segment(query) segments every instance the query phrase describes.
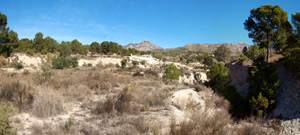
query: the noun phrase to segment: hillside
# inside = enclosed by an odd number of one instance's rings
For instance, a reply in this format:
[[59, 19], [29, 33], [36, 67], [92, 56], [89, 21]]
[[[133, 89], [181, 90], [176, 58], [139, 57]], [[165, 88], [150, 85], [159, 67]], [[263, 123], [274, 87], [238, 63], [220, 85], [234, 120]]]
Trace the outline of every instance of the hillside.
[[231, 43], [215, 44], [198, 44], [200, 43], [193, 44], [189, 44], [184, 46], [183, 48], [185, 48], [191, 51], [198, 51], [202, 52], [211, 53], [216, 50], [216, 48], [222, 45], [224, 45], [229, 48], [231, 49], [229, 50], [231, 50], [233, 54], [237, 54], [238, 51], [242, 52], [243, 48], [245, 47], [249, 47], [249, 45], [245, 43], [241, 42], [237, 43]]
[[134, 48], [138, 50], [145, 51], [149, 51], [157, 49], [164, 49], [154, 44], [147, 40], [145, 40], [139, 43], [131, 43], [125, 46], [122, 47], [125, 48]]

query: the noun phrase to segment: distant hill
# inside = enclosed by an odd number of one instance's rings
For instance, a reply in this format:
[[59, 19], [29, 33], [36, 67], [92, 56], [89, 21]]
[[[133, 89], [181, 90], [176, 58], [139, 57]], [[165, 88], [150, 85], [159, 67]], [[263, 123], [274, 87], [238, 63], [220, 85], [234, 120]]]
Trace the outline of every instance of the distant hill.
[[164, 49], [154, 44], [147, 40], [145, 40], [139, 43], [131, 43], [125, 46], [122, 47], [125, 48], [134, 48], [138, 50], [145, 51], [149, 51], [159, 49]]
[[231, 43], [215, 44], [198, 44], [200, 43], [193, 44], [189, 44], [184, 46], [183, 48], [185, 48], [191, 51], [197, 51], [209, 53], [213, 53], [216, 49], [218, 47], [222, 45], [224, 45], [229, 48], [231, 49], [229, 50], [231, 50], [233, 54], [237, 54], [238, 51], [242, 52], [243, 48], [245, 47], [249, 47], [249, 45], [245, 43], [241, 42], [237, 43]]

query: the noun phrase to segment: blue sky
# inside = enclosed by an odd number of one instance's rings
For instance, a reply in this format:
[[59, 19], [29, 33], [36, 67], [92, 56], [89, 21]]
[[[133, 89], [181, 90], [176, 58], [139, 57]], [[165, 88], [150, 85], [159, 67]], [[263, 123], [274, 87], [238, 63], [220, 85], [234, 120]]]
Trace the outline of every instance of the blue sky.
[[123, 45], [130, 43], [138, 43], [144, 40], [148, 40], [155, 44], [165, 48], [171, 48], [180, 47], [192, 43], [227, 43], [244, 42], [252, 45], [252, 40], [248, 38], [248, 33], [244, 28], [243, 24], [250, 14], [250, 10], [266, 4], [279, 5], [288, 13], [290, 19], [292, 13], [300, 12], [300, 0], [92, 0], [0, 0], [0, 12], [6, 14], [8, 18], [8, 26], [19, 34], [19, 39], [26, 38], [32, 39], [37, 32], [42, 32], [44, 37], [49, 36], [59, 41], [70, 41], [77, 38], [82, 44], [91, 44], [94, 40], [100, 43], [103, 41], [113, 41]]

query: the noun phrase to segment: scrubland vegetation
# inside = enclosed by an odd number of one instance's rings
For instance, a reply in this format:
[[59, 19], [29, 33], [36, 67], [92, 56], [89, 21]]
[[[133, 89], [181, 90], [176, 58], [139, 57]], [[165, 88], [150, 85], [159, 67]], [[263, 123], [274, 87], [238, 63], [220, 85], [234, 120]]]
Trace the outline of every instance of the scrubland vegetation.
[[[245, 49], [236, 56], [232, 56], [230, 49], [224, 46], [219, 46], [213, 53], [195, 52], [178, 49], [152, 52], [162, 62], [179, 62], [185, 65], [195, 62], [206, 64], [202, 67], [194, 67], [203, 69], [210, 80], [203, 84], [198, 82], [189, 84], [183, 84], [178, 81], [180, 77], [190, 72], [188, 68], [179, 68], [173, 63], [156, 65], [146, 68], [139, 68], [138, 64], [147, 67], [146, 61], [130, 61], [125, 58], [116, 65], [103, 65], [78, 67], [78, 58], [69, 56], [73, 54], [87, 55], [90, 51], [91, 55], [109, 55], [116, 54], [122, 56], [146, 54], [152, 53], [132, 49], [124, 49], [118, 43], [105, 41], [101, 43], [94, 42], [90, 45], [83, 45], [76, 39], [70, 42], [58, 42], [50, 37], [43, 38], [43, 34], [38, 32], [33, 40], [25, 39], [18, 40], [18, 34], [6, 27], [7, 22], [1, 23], [1, 33], [0, 67], [12, 67], [16, 69], [24, 68], [23, 64], [15, 60], [8, 62], [4, 59], [14, 52], [20, 52], [32, 55], [47, 55], [47, 60], [40, 65], [39, 70], [27, 71], [20, 73], [0, 71], [0, 134], [16, 134], [19, 130], [19, 134], [143, 134], [202, 135], [219, 134], [246, 135], [279, 134], [282, 129], [281, 121], [269, 115], [276, 107], [280, 79], [276, 64], [282, 64], [299, 79], [299, 29], [300, 13], [292, 14], [292, 23], [288, 22], [287, 13], [278, 6], [265, 5], [252, 10], [250, 15], [244, 24], [255, 44]], [[229, 70], [225, 63], [232, 62], [249, 63], [247, 83], [249, 84], [248, 95], [243, 95], [238, 92], [237, 86], [233, 85]], [[188, 99], [179, 103], [173, 101], [176, 91], [190, 89], [197, 95], [196, 100], [192, 98], [192, 93], [188, 94]], [[269, 55], [270, 45], [276, 53], [283, 55], [283, 59], [277, 62], [270, 62]], [[6, 16], [0, 13], [0, 20], [6, 20]], [[177, 118], [184, 118], [179, 122]]]

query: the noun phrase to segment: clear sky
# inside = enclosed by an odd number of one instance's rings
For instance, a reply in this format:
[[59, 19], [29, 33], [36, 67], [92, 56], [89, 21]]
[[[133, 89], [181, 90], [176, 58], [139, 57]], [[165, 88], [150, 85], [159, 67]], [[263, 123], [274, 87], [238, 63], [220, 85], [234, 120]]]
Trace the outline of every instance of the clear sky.
[[192, 43], [228, 43], [243, 42], [252, 45], [252, 40], [248, 38], [248, 33], [244, 28], [243, 22], [250, 16], [250, 10], [266, 4], [279, 5], [287, 12], [290, 20], [292, 13], [300, 12], [300, 0], [92, 0], [0, 0], [0, 12], [6, 14], [8, 18], [8, 26], [19, 34], [19, 39], [26, 38], [33, 39], [37, 32], [42, 32], [44, 37], [49, 36], [59, 41], [70, 41], [77, 38], [82, 44], [91, 44], [94, 40], [100, 43], [103, 41], [113, 41], [123, 45], [130, 43], [138, 43], [144, 40], [148, 40], [155, 44], [165, 48], [171, 48], [180, 47]]

